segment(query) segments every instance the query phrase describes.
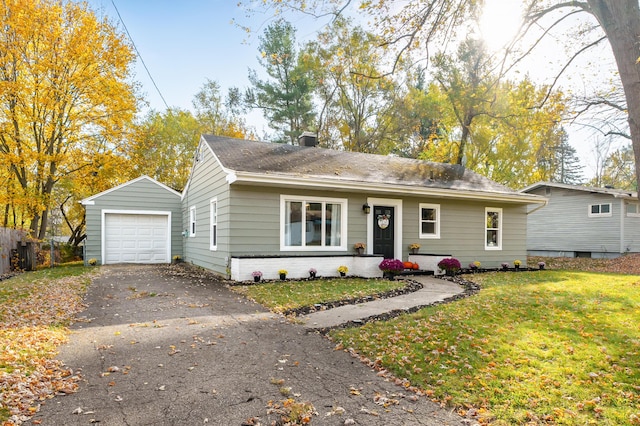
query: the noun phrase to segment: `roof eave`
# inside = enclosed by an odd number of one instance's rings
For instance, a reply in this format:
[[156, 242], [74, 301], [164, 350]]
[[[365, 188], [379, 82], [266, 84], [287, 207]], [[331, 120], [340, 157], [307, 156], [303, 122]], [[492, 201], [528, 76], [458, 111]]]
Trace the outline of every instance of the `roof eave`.
[[314, 189], [354, 191], [367, 191], [371, 193], [382, 193], [428, 196], [435, 196], [443, 198], [460, 199], [488, 200], [524, 204], [546, 204], [546, 198], [538, 195], [519, 193], [510, 194], [497, 192], [464, 190], [458, 189], [434, 188], [407, 185], [370, 183], [366, 182], [340, 180], [336, 179], [299, 176], [294, 177], [279, 175], [269, 175], [246, 172], [228, 171], [227, 180], [228, 184], [262, 185], [280, 187], [301, 187]]

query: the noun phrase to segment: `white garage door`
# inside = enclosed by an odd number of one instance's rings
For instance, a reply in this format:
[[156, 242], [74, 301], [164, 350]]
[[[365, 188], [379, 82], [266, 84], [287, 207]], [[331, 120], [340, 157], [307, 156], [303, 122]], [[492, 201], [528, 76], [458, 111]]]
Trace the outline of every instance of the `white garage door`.
[[105, 255], [104, 264], [122, 263], [169, 263], [169, 240], [168, 215], [158, 215], [107, 213], [105, 217]]

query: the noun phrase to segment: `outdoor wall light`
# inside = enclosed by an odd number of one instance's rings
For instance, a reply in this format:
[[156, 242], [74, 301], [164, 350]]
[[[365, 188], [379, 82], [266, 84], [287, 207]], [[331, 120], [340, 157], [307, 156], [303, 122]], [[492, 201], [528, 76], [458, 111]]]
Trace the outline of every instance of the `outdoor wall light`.
[[371, 210], [371, 208], [366, 202], [364, 205], [363, 203], [362, 209], [365, 214], [369, 214]]

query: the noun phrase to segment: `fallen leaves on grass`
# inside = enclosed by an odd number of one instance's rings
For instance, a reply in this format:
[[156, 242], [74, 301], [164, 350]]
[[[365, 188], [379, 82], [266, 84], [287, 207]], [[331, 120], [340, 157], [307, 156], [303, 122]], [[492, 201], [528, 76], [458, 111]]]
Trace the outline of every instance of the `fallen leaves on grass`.
[[4, 425], [18, 425], [27, 420], [39, 410], [39, 402], [58, 394], [68, 394], [76, 391], [79, 377], [54, 358], [57, 353], [57, 347], [66, 342], [68, 333], [67, 326], [75, 314], [83, 310], [82, 297], [88, 281], [86, 277], [78, 276], [60, 278], [53, 280], [44, 279], [27, 282], [23, 277], [14, 283], [13, 279], [2, 282], [3, 301], [0, 306], [0, 384], [0, 419]]

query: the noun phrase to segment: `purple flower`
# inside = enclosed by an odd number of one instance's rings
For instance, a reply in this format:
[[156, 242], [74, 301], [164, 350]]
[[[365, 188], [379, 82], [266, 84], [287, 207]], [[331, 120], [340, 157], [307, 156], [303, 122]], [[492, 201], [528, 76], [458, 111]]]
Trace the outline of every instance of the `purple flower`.
[[404, 270], [404, 264], [401, 260], [397, 259], [385, 259], [379, 264], [379, 268], [383, 271], [388, 272], [400, 272]]
[[439, 262], [437, 266], [441, 269], [447, 271], [455, 272], [461, 269], [461, 265], [458, 259], [454, 258], [444, 258]]
[[252, 276], [255, 277], [262, 277], [263, 273], [260, 271], [254, 271], [253, 273], [252, 271]]

